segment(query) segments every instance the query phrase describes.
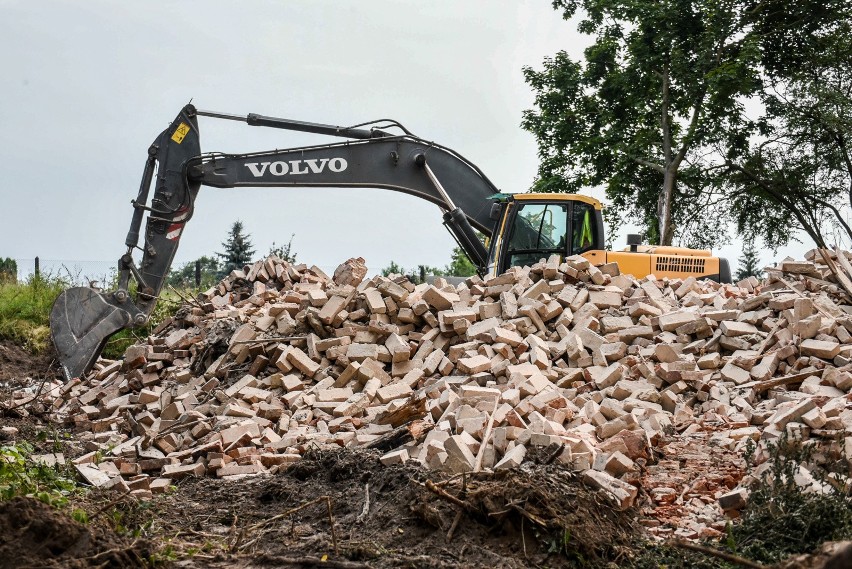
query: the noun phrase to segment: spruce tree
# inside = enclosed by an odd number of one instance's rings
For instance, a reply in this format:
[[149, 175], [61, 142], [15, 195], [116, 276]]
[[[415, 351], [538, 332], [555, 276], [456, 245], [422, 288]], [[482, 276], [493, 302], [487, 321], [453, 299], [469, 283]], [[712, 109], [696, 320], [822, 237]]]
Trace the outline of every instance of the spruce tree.
[[749, 277], [754, 276], [760, 278], [762, 275], [762, 271], [759, 266], [760, 260], [753, 240], [749, 240], [745, 245], [742, 256], [739, 260], [740, 265], [736, 273], [736, 281], [740, 281]]
[[245, 234], [242, 221], [237, 220], [233, 224], [226, 240], [222, 245], [224, 249], [224, 253], [215, 253], [221, 259], [221, 274], [226, 275], [233, 270], [240, 270], [252, 261], [255, 252], [250, 241], [250, 235]]

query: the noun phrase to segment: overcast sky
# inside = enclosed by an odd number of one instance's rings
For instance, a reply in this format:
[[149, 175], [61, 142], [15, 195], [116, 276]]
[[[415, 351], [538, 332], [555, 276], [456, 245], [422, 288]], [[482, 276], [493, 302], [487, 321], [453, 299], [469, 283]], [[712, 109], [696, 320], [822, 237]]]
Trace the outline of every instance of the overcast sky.
[[[478, 165], [502, 191], [527, 191], [538, 164], [534, 137], [519, 127], [523, 110], [532, 107], [533, 95], [521, 76], [524, 65], [540, 66], [544, 57], [565, 49], [577, 58], [588, 41], [545, 0], [502, 0], [362, 1], [142, 2], [0, 0], [0, 57], [3, 87], [0, 97], [0, 151], [4, 165], [0, 186], [0, 257], [110, 261], [120, 257], [148, 146], [190, 98], [198, 108], [241, 114], [254, 113], [342, 125], [393, 117], [418, 135], [454, 149]], [[413, 197], [377, 189], [202, 189], [175, 260], [179, 264], [219, 250], [232, 222], [242, 219], [259, 254], [291, 238], [299, 260], [331, 269], [350, 256], [363, 256], [374, 271], [394, 260], [404, 266], [447, 264], [454, 242], [442, 226], [439, 208]], [[244, 152], [335, 141], [326, 137], [261, 128], [201, 117], [200, 124], [202, 151]], [[722, 250], [735, 267], [742, 248], [735, 244]]]

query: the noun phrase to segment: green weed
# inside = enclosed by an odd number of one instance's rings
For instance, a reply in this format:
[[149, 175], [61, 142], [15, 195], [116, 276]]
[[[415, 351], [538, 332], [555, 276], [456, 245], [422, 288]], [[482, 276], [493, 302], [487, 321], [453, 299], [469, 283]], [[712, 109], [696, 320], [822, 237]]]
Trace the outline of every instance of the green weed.
[[60, 507], [68, 504], [68, 497], [79, 490], [73, 474], [67, 465], [46, 466], [32, 460], [33, 447], [28, 442], [22, 442], [17, 444], [0, 447], [0, 500], [7, 500], [17, 496], [29, 496], [40, 500], [52, 506]]
[[[765, 563], [774, 563], [792, 554], [811, 552], [823, 542], [852, 538], [852, 506], [845, 486], [828, 484], [828, 474], [823, 467], [813, 467], [815, 447], [784, 436], [776, 442], [767, 444], [768, 466], [752, 490], [740, 522], [732, 525], [728, 538], [729, 549], [752, 560]], [[795, 480], [806, 464], [814, 478], [824, 489], [819, 492], [803, 491]], [[842, 456], [830, 463], [848, 472], [848, 461]], [[750, 452], [746, 459], [754, 466], [754, 455]]]

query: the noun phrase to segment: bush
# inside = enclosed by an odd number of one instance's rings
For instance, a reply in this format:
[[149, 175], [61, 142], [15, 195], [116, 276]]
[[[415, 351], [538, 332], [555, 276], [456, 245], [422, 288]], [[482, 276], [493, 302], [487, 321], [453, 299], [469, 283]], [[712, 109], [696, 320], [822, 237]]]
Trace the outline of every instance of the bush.
[[[738, 554], [759, 562], [774, 563], [792, 554], [811, 552], [824, 542], [852, 538], [852, 504], [848, 496], [848, 487], [828, 478], [828, 473], [821, 467], [810, 468], [812, 476], [826, 489], [825, 493], [803, 491], [796, 481], [796, 476], [801, 476], [803, 465], [813, 465], [816, 447], [784, 436], [775, 443], [767, 443], [768, 466], [752, 489], [747, 506], [742, 513], [742, 520], [731, 527], [729, 545]], [[847, 460], [842, 456], [828, 464], [836, 466], [841, 475], [848, 474]], [[754, 453], [750, 452], [746, 457], [751, 467], [755, 466]]]
[[17, 264], [15, 260], [10, 258], [0, 258], [0, 284], [5, 283], [17, 283]]

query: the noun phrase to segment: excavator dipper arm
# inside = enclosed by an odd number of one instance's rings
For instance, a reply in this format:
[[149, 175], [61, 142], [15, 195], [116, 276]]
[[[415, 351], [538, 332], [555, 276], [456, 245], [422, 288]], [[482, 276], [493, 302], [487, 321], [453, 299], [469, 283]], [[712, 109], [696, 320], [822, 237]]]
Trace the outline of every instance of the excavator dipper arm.
[[[488, 253], [474, 230], [492, 236], [491, 196], [499, 192], [477, 167], [448, 148], [420, 139], [393, 121], [381, 121], [404, 132], [396, 136], [378, 128], [340, 127], [257, 115], [239, 116], [198, 110], [188, 104], [150, 148], [126, 241], [127, 251], [119, 261], [119, 290], [103, 293], [87, 287], [70, 288], [59, 296], [51, 311], [51, 333], [67, 378], [82, 376], [91, 368], [109, 337], [121, 329], [145, 324], [164, 285], [186, 223], [192, 218], [194, 201], [201, 185], [224, 188], [249, 187], [371, 187], [403, 192], [434, 203], [444, 212], [444, 223], [474, 264], [483, 271]], [[324, 134], [352, 139], [341, 143], [246, 154], [201, 154], [197, 116], [239, 120], [250, 125]], [[142, 247], [142, 260], [137, 268], [132, 255], [138, 244], [144, 213], [148, 212]], [[130, 277], [136, 281], [136, 295], [131, 295]], [[155, 192], [148, 206], [148, 195], [153, 182]]]

